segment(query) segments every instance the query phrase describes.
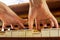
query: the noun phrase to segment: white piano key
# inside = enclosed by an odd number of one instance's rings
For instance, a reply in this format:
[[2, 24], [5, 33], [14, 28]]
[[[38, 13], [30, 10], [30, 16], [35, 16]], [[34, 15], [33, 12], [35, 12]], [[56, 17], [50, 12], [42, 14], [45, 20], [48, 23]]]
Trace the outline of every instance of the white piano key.
[[5, 34], [5, 32], [0, 31], [0, 37], [6, 37]]
[[41, 32], [33, 32], [32, 35], [34, 37], [41, 37]]
[[50, 29], [50, 37], [58, 37], [59, 33], [57, 28], [52, 28], [54, 29]]
[[41, 32], [42, 37], [49, 37], [49, 29], [42, 29]]
[[26, 30], [25, 33], [26, 37], [32, 37], [32, 32], [34, 31], [30, 30]]
[[60, 37], [60, 27], [58, 31], [59, 31], [58, 33], [59, 38]]
[[13, 30], [12, 33], [12, 37], [18, 37], [19, 35], [18, 30]]
[[18, 33], [18, 37], [25, 37], [25, 30], [19, 30]]
[[6, 31], [5, 34], [6, 37], [11, 37], [12, 36], [11, 31]]

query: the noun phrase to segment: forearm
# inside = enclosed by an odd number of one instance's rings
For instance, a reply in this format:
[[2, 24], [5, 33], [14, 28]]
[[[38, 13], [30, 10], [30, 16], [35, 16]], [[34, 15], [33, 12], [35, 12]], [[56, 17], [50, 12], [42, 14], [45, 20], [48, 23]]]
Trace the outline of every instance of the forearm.
[[39, 7], [47, 0], [30, 0], [30, 6], [33, 7]]

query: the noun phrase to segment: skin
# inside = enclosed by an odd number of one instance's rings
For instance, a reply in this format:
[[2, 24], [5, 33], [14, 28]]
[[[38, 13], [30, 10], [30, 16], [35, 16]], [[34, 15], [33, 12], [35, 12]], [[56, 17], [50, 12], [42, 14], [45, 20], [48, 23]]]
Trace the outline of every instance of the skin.
[[50, 11], [46, 2], [46, 0], [42, 1], [44, 0], [30, 0], [30, 5], [29, 10], [28, 21], [29, 29], [32, 30], [33, 28], [33, 24], [35, 19], [36, 30], [41, 30], [40, 24], [42, 23], [43, 27], [46, 27], [47, 26], [47, 22], [46, 21], [50, 22], [50, 27], [56, 26], [54, 27], [58, 28], [58, 26], [59, 28], [58, 23], [56, 19], [52, 14]]
[[14, 26], [14, 25], [18, 25], [19, 29], [21, 26], [21, 28], [25, 28], [25, 26], [23, 25], [26, 21], [27, 23], [27, 19], [23, 19], [18, 16], [17, 15], [17, 14], [10, 9], [7, 5], [1, 2], [0, 3], [0, 19], [3, 23], [2, 28], [2, 30], [3, 32], [7, 25], [10, 25], [13, 30]]

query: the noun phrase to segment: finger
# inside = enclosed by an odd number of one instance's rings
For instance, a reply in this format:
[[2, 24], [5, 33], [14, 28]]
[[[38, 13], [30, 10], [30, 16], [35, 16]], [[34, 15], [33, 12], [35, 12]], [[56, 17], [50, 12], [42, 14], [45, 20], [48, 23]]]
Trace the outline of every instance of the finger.
[[54, 23], [50, 18], [50, 26], [51, 28], [54, 27]]
[[1, 31], [4, 31], [4, 28], [2, 28]]
[[4, 31], [6, 25], [3, 23], [1, 31]]
[[16, 27], [18, 27], [16, 26], [20, 23], [16, 22], [12, 22], [14, 23], [10, 24], [12, 29], [14, 29]]
[[59, 26], [57, 20], [53, 17], [52, 19], [56, 28], [60, 27]]
[[11, 23], [11, 29], [14, 29], [14, 27]]
[[41, 30], [40, 25], [40, 24], [39, 20], [35, 19], [36, 30]]
[[8, 31], [10, 31], [10, 28], [8, 28]]
[[43, 27], [47, 27], [47, 24], [43, 24]]
[[47, 25], [45, 21], [42, 21], [42, 23], [43, 27], [47, 27]]
[[20, 22], [18, 22], [18, 24], [19, 26], [17, 27], [21, 27], [25, 29], [25, 26]]
[[25, 24], [29, 21], [27, 19], [23, 19], [22, 23]]
[[[23, 29], [20, 25], [18, 25], [18, 29]], [[26, 29], [24, 28], [24, 29]]]

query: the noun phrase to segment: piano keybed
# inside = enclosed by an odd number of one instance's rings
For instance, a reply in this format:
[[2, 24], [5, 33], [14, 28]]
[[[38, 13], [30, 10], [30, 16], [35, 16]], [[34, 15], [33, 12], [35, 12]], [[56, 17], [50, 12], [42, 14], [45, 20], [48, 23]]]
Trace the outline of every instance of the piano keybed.
[[32, 30], [13, 30], [7, 31], [9, 30], [2, 32], [0, 30], [0, 37], [60, 37], [60, 27], [59, 29], [53, 28], [51, 29], [42, 29], [41, 32], [37, 31], [35, 32]]

